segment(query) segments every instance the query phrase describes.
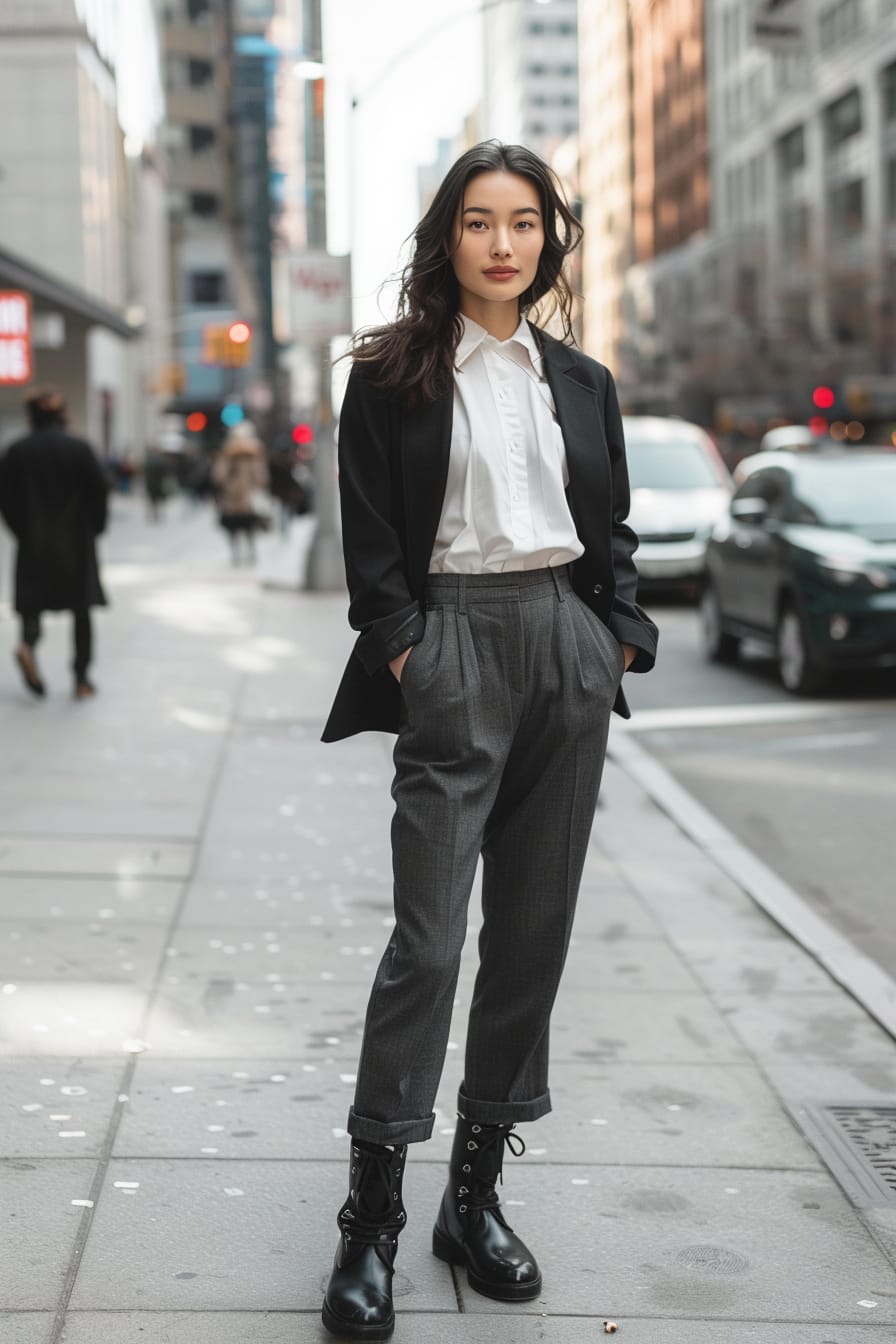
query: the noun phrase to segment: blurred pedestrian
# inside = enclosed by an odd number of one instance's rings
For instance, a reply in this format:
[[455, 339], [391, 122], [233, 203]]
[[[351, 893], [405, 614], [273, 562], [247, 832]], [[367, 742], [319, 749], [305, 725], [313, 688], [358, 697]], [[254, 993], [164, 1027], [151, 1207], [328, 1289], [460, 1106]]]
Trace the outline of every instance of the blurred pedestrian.
[[81, 701], [96, 694], [88, 675], [92, 657], [91, 607], [107, 605], [100, 580], [95, 541], [105, 528], [107, 515], [107, 482], [90, 444], [67, 433], [65, 402], [52, 388], [33, 392], [25, 402], [32, 432], [10, 446], [0, 462], [0, 512], [18, 542], [15, 575], [15, 607], [21, 618], [21, 639], [14, 656], [28, 691], [42, 697], [46, 689], [36, 662], [35, 648], [41, 636], [41, 617], [47, 611], [71, 611], [74, 629], [74, 695]]
[[143, 466], [143, 482], [150, 521], [157, 522], [162, 520], [164, 503], [169, 494], [176, 488], [171, 476], [169, 458], [157, 448], [153, 447], [147, 451]]
[[[339, 426], [340, 489], [351, 626], [360, 632], [323, 735], [329, 742], [368, 728], [395, 731], [392, 834], [395, 922], [369, 1001], [348, 1131], [351, 1137], [350, 1191], [337, 1219], [341, 1235], [322, 1310], [325, 1327], [346, 1339], [385, 1340], [395, 1324], [391, 1284], [398, 1237], [405, 1224], [402, 1183], [407, 1144], [431, 1137], [477, 861], [483, 855], [483, 922], [449, 1177], [433, 1231], [433, 1253], [465, 1268], [472, 1289], [503, 1302], [537, 1297], [542, 1281], [535, 1256], [510, 1226], [496, 1192], [505, 1149], [524, 1150], [514, 1126], [548, 1113], [548, 1025], [566, 954], [600, 781], [611, 710], [629, 716], [620, 684], [625, 669], [646, 673], [654, 663], [657, 629], [636, 603], [635, 535], [626, 524], [629, 492], [622, 424], [613, 377], [572, 345], [571, 298], [562, 265], [582, 234], [547, 165], [527, 148], [488, 142], [468, 151], [450, 170], [416, 231], [414, 254], [404, 273], [396, 322], [357, 336]], [[554, 301], [565, 342], [525, 319]]]
[[257, 532], [269, 526], [266, 497], [269, 478], [263, 446], [250, 422], [245, 421], [230, 430], [213, 466], [212, 477], [215, 485], [219, 520], [230, 541], [232, 563], [239, 565], [243, 554], [248, 564], [254, 563], [256, 556], [255, 536]]

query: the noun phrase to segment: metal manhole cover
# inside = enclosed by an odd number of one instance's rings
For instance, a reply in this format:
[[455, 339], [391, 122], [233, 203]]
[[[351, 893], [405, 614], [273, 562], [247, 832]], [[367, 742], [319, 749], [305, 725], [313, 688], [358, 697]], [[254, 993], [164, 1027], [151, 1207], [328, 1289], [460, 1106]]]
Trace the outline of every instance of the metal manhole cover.
[[862, 1207], [896, 1207], [896, 1101], [885, 1104], [834, 1104], [795, 1106], [790, 1109], [797, 1123], [853, 1202]]

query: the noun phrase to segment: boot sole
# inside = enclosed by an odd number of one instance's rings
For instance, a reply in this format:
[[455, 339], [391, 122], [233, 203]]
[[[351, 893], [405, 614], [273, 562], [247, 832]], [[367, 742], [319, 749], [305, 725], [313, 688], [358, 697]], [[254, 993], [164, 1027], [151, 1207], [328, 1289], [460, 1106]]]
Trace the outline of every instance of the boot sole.
[[323, 1326], [332, 1334], [343, 1338], [370, 1341], [382, 1341], [390, 1339], [394, 1332], [395, 1318], [393, 1314], [390, 1320], [380, 1325], [361, 1325], [346, 1321], [332, 1312], [325, 1300], [321, 1312]]
[[467, 1257], [462, 1247], [435, 1228], [433, 1234], [432, 1253], [442, 1261], [451, 1265], [467, 1267], [467, 1280], [471, 1288], [481, 1295], [494, 1300], [508, 1302], [530, 1301], [538, 1297], [542, 1288], [542, 1280], [540, 1274], [536, 1281], [523, 1284], [494, 1284], [479, 1277], [469, 1266]]

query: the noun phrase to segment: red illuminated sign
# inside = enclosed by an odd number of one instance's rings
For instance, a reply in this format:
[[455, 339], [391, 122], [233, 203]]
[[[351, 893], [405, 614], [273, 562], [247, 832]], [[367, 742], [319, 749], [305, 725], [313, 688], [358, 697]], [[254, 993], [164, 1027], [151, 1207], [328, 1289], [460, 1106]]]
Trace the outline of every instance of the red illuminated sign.
[[0, 386], [17, 386], [27, 384], [32, 378], [31, 330], [31, 300], [28, 294], [18, 291], [0, 291]]

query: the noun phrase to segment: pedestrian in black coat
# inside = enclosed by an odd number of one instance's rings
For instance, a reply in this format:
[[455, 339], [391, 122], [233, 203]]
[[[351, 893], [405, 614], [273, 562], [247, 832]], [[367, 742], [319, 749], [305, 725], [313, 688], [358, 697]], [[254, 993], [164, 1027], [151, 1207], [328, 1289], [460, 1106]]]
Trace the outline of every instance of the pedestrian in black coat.
[[99, 573], [95, 540], [105, 529], [107, 514], [107, 484], [98, 460], [88, 443], [67, 433], [65, 401], [53, 390], [42, 390], [31, 395], [25, 402], [32, 432], [10, 446], [0, 461], [0, 513], [18, 542], [15, 572], [15, 608], [22, 620], [21, 641], [14, 655], [28, 690], [40, 697], [46, 693], [33, 652], [41, 634], [41, 615], [47, 611], [71, 611], [74, 618], [74, 697], [87, 700], [96, 691], [87, 677], [92, 655], [91, 607], [106, 605]]

